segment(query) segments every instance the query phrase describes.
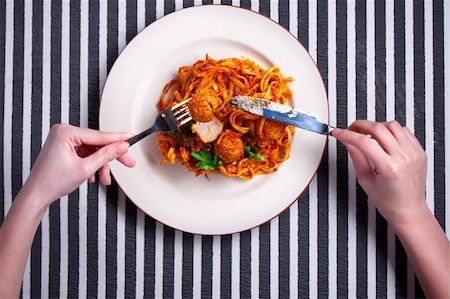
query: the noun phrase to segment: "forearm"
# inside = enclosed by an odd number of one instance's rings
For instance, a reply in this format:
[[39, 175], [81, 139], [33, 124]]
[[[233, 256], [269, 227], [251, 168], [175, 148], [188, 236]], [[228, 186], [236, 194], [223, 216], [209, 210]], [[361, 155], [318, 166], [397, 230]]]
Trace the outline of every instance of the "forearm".
[[450, 279], [450, 246], [449, 241], [433, 214], [428, 209], [424, 209], [408, 224], [403, 223], [399, 225], [393, 224], [394, 228], [399, 237], [412, 264], [415, 272], [427, 297], [434, 298], [450, 298], [450, 289], [449, 285]]
[[32, 197], [27, 192], [22, 190], [14, 200], [12, 205], [0, 229], [0, 298], [9, 298], [18, 297], [25, 268], [31, 246], [37, 229], [45, 212], [46, 208], [35, 204]]

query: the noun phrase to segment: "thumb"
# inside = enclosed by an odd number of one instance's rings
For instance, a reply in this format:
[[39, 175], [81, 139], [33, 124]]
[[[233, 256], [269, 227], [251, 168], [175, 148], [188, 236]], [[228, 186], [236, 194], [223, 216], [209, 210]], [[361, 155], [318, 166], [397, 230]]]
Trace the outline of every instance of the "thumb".
[[89, 171], [90, 175], [94, 173], [103, 166], [115, 159], [123, 155], [128, 151], [129, 145], [127, 142], [116, 142], [118, 143], [113, 143], [102, 147], [94, 153], [89, 156], [84, 158], [82, 162], [86, 164], [86, 167]]

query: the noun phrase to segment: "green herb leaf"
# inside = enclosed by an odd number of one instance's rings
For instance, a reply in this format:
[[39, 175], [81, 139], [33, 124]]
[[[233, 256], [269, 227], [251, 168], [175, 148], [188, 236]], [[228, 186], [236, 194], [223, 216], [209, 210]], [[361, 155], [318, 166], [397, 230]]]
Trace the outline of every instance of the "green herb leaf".
[[217, 165], [218, 164], [220, 159], [218, 155], [216, 154], [215, 153], [213, 160], [213, 164]]
[[205, 170], [215, 170], [215, 166], [214, 168], [211, 164], [208, 164], [204, 162], [198, 162], [196, 165], [197, 168]]
[[263, 155], [259, 153], [258, 153], [256, 154], [255, 154], [254, 158], [260, 162], [260, 163], [264, 161], [264, 155]]
[[191, 156], [196, 159], [200, 161], [196, 163], [196, 167], [200, 169], [207, 170], [211, 171], [216, 169], [218, 165], [222, 165], [223, 163], [219, 156], [216, 153], [212, 159], [210, 152], [203, 148], [202, 149], [196, 152], [191, 153]]
[[202, 149], [196, 152], [191, 153], [192, 157], [193, 157], [198, 160], [203, 162], [211, 164], [213, 160], [212, 159], [210, 154], [206, 149], [202, 148]]
[[255, 147], [250, 145], [245, 145], [244, 147], [244, 151], [247, 155], [249, 158], [253, 158], [257, 160], [257, 161], [261, 163], [264, 159], [264, 155], [263, 155], [258, 152], [258, 148]]

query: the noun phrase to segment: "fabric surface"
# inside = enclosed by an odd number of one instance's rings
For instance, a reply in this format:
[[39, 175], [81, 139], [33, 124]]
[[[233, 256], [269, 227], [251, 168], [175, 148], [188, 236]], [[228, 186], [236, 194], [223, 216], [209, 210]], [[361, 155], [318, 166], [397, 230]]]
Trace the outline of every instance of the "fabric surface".
[[[83, 184], [78, 190], [56, 202], [49, 208], [36, 235], [24, 277], [22, 292], [24, 298], [88, 297], [225, 298], [252, 298], [422, 297], [423, 293], [409, 265], [403, 248], [384, 219], [377, 213], [356, 181], [352, 165], [343, 146], [331, 138], [317, 174], [304, 194], [289, 209], [268, 223], [249, 231], [226, 236], [199, 236], [175, 230], [147, 216], [130, 201], [115, 183], [109, 187]], [[222, 1], [222, 4], [241, 6], [258, 12], [278, 22], [300, 40], [317, 63], [329, 95], [331, 125], [345, 127], [358, 118], [382, 121], [396, 119], [413, 130], [428, 154], [427, 202], [448, 234], [450, 208], [445, 190], [450, 185], [447, 172], [449, 130], [444, 130], [449, 121], [450, 62], [450, 3], [446, 1], [304, 1], [248, 1]], [[99, 97], [109, 70], [123, 48], [142, 29], [165, 14], [194, 5], [208, 4], [213, 1], [46, 1], [7, 0], [0, 2], [0, 123], [1, 152], [0, 221], [3, 219], [35, 160], [51, 125], [61, 122], [98, 129]]]

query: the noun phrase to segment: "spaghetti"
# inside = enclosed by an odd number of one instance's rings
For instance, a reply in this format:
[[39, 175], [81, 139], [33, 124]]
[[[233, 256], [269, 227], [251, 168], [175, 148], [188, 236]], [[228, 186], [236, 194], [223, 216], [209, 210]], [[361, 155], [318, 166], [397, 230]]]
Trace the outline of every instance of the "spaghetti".
[[293, 94], [286, 84], [294, 80], [281, 76], [279, 67], [273, 66], [265, 70], [249, 59], [228, 58], [219, 60], [215, 60], [206, 55], [206, 59], [197, 61], [193, 66], [181, 66], [178, 71], [178, 76], [170, 81], [164, 88], [157, 107], [162, 110], [192, 96], [189, 106], [194, 123], [192, 127], [188, 126], [171, 133], [160, 132], [158, 139], [158, 147], [163, 156], [162, 164], [179, 162], [198, 175], [210, 172], [247, 179], [252, 179], [255, 175], [271, 173], [277, 170], [280, 163], [289, 158], [292, 138], [295, 129], [291, 126], [268, 120], [236, 108], [228, 103], [233, 96], [241, 95], [258, 97], [284, 104]]

